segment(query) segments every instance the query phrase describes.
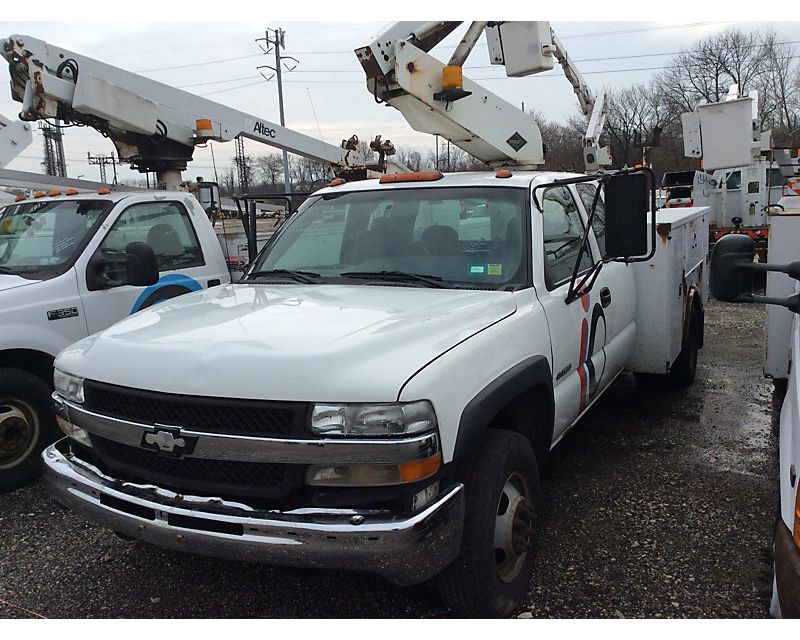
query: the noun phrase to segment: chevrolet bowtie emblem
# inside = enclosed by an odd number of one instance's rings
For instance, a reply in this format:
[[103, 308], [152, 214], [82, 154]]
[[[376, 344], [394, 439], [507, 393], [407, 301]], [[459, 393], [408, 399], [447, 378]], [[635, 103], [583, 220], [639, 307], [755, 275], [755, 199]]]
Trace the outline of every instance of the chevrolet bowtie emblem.
[[197, 437], [182, 436], [181, 427], [175, 427], [156, 424], [154, 428], [154, 432], [148, 432], [143, 435], [140, 446], [146, 449], [178, 455], [190, 455], [193, 451], [197, 442]]
[[157, 445], [160, 450], [168, 452], [172, 452], [176, 446], [182, 448], [186, 445], [185, 439], [181, 437], [177, 438], [171, 433], [167, 431], [158, 431], [154, 434], [145, 434], [145, 443], [153, 445]]

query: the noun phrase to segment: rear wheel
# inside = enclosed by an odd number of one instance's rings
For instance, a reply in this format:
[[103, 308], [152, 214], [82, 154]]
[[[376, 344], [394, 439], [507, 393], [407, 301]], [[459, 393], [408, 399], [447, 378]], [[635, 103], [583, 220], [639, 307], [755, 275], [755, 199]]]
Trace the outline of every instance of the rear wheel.
[[24, 485], [33, 480], [39, 475], [41, 468], [40, 454], [43, 448], [57, 438], [58, 434], [51, 404], [51, 390], [44, 381], [30, 373], [16, 369], [1, 369], [0, 374], [0, 491], [7, 491]]
[[680, 353], [673, 364], [670, 370], [669, 376], [672, 382], [678, 386], [688, 386], [692, 384], [696, 376], [698, 351], [699, 351], [702, 331], [701, 316], [696, 307], [693, 307], [691, 313], [686, 341]]
[[439, 577], [438, 586], [445, 603], [453, 614], [463, 617], [508, 617], [519, 604], [532, 574], [540, 533], [541, 493], [536, 459], [529, 441], [518, 433], [500, 430], [488, 430], [463, 475], [466, 493], [466, 511], [460, 556]]

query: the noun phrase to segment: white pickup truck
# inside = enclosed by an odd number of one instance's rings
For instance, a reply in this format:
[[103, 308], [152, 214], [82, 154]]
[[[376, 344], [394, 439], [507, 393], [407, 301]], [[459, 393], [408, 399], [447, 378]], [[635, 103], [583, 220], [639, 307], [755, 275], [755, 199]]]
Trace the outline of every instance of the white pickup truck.
[[[12, 489], [36, 477], [41, 467], [40, 450], [58, 437], [51, 401], [54, 357], [67, 346], [161, 300], [230, 281], [222, 251], [204, 210], [189, 193], [152, 192], [76, 194], [43, 196], [9, 204], [0, 211], [0, 357], [0, 491]], [[142, 265], [154, 259], [157, 272], [145, 276]]]
[[144, 310], [64, 350], [55, 361], [55, 401], [60, 428], [69, 436], [44, 450], [45, 482], [57, 501], [122, 535], [189, 552], [284, 565], [366, 570], [407, 586], [438, 577], [441, 593], [452, 612], [470, 616], [507, 616], [520, 601], [531, 575], [541, 521], [539, 471], [549, 452], [623, 369], [670, 376], [688, 385], [694, 377], [707, 295], [708, 209], [665, 211], [650, 219], [652, 176], [636, 171], [601, 177], [605, 202], [595, 177], [501, 170], [496, 173], [402, 174], [350, 184], [340, 180], [314, 194], [279, 230], [239, 282], [194, 293]]

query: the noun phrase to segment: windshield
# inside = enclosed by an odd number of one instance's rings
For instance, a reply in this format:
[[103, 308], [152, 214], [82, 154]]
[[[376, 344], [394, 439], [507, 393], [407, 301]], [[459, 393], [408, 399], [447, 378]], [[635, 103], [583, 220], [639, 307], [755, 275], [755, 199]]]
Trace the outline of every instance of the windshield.
[[[497, 288], [528, 283], [527, 252], [523, 243], [528, 189], [487, 187], [389, 189], [377, 191], [330, 194], [309, 200], [281, 229], [267, 250], [259, 256], [248, 274], [249, 280], [274, 272], [302, 271], [319, 277], [318, 281], [364, 283], [366, 274], [402, 281], [406, 285], [429, 286], [433, 279], [456, 288]], [[431, 280], [402, 278], [408, 274], [431, 276]]]
[[3, 271], [34, 270], [59, 266], [69, 261], [95, 222], [110, 203], [102, 200], [60, 200], [56, 201], [28, 202], [8, 206], [0, 212], [0, 267]]

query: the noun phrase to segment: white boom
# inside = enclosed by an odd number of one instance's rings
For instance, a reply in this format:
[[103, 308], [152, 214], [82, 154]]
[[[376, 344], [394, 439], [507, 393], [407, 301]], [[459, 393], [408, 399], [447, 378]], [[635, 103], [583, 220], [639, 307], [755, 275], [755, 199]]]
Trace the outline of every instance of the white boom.
[[25, 35], [14, 35], [4, 41], [2, 55], [10, 64], [12, 98], [22, 103], [21, 120], [28, 121], [50, 118], [91, 126], [113, 140], [121, 160], [142, 172], [153, 171], [168, 188], [178, 188], [181, 173], [192, 158], [194, 147], [210, 141], [226, 142], [240, 136], [331, 165], [347, 166], [346, 150], [271, 122], [136, 74]]
[[553, 57], [558, 60], [573, 87], [584, 114], [591, 117], [584, 139], [584, 157], [587, 171], [595, 171], [610, 164], [611, 160], [607, 149], [600, 148], [599, 143], [605, 120], [606, 97], [604, 93], [598, 101], [568, 57], [565, 49], [547, 22], [473, 22], [446, 65], [427, 53], [458, 26], [460, 22], [398, 22], [390, 25], [369, 44], [355, 51], [367, 77], [367, 85], [377, 101], [385, 102], [398, 109], [415, 130], [441, 136], [493, 167], [511, 165], [533, 169], [544, 164], [544, 150], [539, 127], [530, 115], [461, 75], [461, 67], [482, 33], [486, 32], [491, 64], [502, 64], [510, 77], [525, 76], [554, 68]]

